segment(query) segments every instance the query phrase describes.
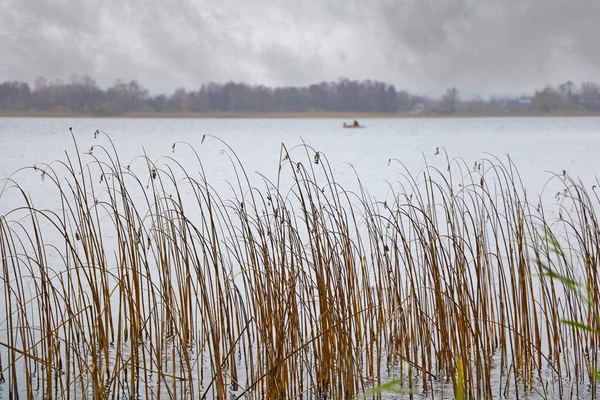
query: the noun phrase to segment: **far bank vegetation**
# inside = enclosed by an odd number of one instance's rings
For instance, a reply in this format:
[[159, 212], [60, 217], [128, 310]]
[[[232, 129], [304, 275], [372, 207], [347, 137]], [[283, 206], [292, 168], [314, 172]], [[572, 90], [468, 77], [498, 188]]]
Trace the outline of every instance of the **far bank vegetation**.
[[7, 81], [0, 84], [0, 114], [8, 115], [47, 114], [84, 114], [98, 116], [166, 114], [184, 113], [314, 113], [379, 113], [412, 115], [491, 114], [495, 115], [510, 114], [524, 115], [533, 114], [592, 114], [600, 112], [600, 86], [592, 82], [583, 82], [579, 86], [570, 81], [556, 87], [550, 86], [515, 97], [499, 97], [462, 99], [458, 88], [450, 87], [437, 99], [398, 89], [387, 83], [371, 80], [358, 81], [341, 78], [333, 82], [323, 82], [301, 87], [270, 87], [233, 82], [223, 83], [207, 83], [190, 90], [179, 88], [169, 95], [161, 94], [153, 95], [137, 81], [116, 80], [113, 85], [105, 89], [100, 88], [92, 77], [85, 75], [72, 77], [66, 82], [59, 80], [50, 81], [43, 77], [36, 78], [32, 88], [28, 82]]

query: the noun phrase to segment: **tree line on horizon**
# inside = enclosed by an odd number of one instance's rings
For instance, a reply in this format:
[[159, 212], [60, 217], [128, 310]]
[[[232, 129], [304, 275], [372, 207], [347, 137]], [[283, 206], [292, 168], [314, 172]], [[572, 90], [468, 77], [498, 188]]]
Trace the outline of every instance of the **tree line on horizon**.
[[383, 82], [370, 80], [359, 81], [341, 78], [333, 82], [323, 82], [301, 87], [271, 87], [232, 82], [222, 84], [206, 83], [196, 90], [177, 89], [170, 95], [153, 95], [135, 80], [130, 81], [116, 80], [113, 85], [105, 89], [100, 88], [94, 79], [87, 75], [75, 76], [65, 82], [61, 80], [49, 81], [43, 77], [36, 78], [32, 89], [26, 81], [6, 81], [0, 84], [0, 111], [32, 111], [88, 113], [105, 116], [139, 112], [337, 112], [410, 113], [498, 112], [547, 113], [564, 110], [600, 111], [600, 85], [593, 82], [584, 82], [578, 87], [570, 81], [555, 87], [549, 85], [529, 96], [511, 97], [493, 97], [487, 100], [480, 98], [462, 100], [456, 87], [450, 88], [438, 99], [410, 93]]

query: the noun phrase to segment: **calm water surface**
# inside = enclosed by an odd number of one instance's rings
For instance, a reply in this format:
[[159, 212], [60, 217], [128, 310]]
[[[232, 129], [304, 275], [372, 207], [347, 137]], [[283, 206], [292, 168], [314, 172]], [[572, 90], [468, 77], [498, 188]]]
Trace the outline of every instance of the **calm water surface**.
[[[596, 176], [600, 168], [597, 152], [600, 147], [600, 118], [563, 118], [371, 119], [362, 121], [367, 129], [342, 129], [343, 120], [329, 119], [94, 119], [40, 119], [0, 118], [0, 216], [14, 209], [15, 204], [2, 190], [10, 176], [43, 208], [57, 206], [48, 199], [48, 185], [40, 183], [39, 172], [12, 174], [20, 168], [76, 158], [75, 146], [69, 130], [71, 126], [83, 162], [93, 162], [92, 156], [84, 154], [94, 145], [94, 156], [102, 154], [102, 147], [111, 147], [106, 136], [94, 137], [96, 129], [106, 132], [113, 141], [122, 166], [144, 161], [137, 157], [144, 153], [159, 166], [172, 157], [182, 164], [190, 174], [196, 174], [200, 166], [193, 151], [180, 142], [189, 143], [197, 152], [208, 180], [218, 193], [225, 198], [237, 176], [231, 166], [229, 145], [238, 157], [254, 187], [264, 186], [264, 178], [275, 182], [279, 168], [282, 146], [292, 150], [296, 161], [312, 163], [298, 146], [304, 143], [322, 153], [330, 163], [335, 178], [342, 187], [349, 190], [357, 190], [357, 177], [372, 197], [382, 201], [390, 196], [389, 188], [407, 172], [418, 178], [424, 167], [431, 164], [444, 172], [447, 165], [444, 148], [449, 158], [461, 158], [469, 169], [479, 159], [497, 157], [504, 163], [509, 155], [520, 175], [530, 200], [540, 194], [546, 200], [553, 201], [555, 193], [564, 187], [557, 179], [545, 186], [554, 173], [562, 174], [563, 169], [589, 187], [596, 184]], [[443, 149], [439, 155], [435, 155], [437, 148]], [[0, 306], [0, 321], [4, 317]]]
[[552, 173], [561, 173], [564, 169], [572, 176], [581, 178], [586, 184], [593, 185], [600, 165], [597, 153], [600, 148], [600, 117], [567, 117], [559, 118], [372, 119], [362, 121], [367, 129], [342, 129], [343, 120], [331, 119], [90, 119], [0, 118], [0, 178], [6, 178], [18, 168], [65, 158], [65, 152], [74, 155], [74, 145], [69, 132], [71, 126], [82, 154], [93, 145], [109, 145], [105, 138], [93, 139], [96, 128], [106, 132], [114, 142], [123, 166], [145, 151], [153, 161], [162, 156], [174, 156], [179, 161], [197, 166], [191, 152], [182, 150], [173, 155], [171, 148], [174, 142], [188, 142], [197, 150], [203, 162], [209, 180], [214, 183], [234, 179], [228, 159], [222, 152], [224, 144], [209, 137], [201, 146], [202, 135], [213, 135], [227, 143], [239, 157], [252, 181], [259, 184], [262, 180], [257, 172], [270, 178], [276, 177], [282, 144], [289, 148], [305, 143], [324, 154], [330, 162], [336, 179], [343, 187], [356, 185], [356, 179], [351, 165], [371, 195], [379, 199], [387, 195], [388, 183], [397, 180], [402, 169], [398, 163], [389, 164], [390, 159], [400, 160], [412, 174], [418, 174], [426, 164], [441, 166], [445, 163], [442, 156], [433, 156], [437, 147], [446, 148], [449, 158], [460, 157], [470, 166], [478, 159], [492, 155], [506, 162], [508, 154], [516, 165], [529, 195], [540, 193]]

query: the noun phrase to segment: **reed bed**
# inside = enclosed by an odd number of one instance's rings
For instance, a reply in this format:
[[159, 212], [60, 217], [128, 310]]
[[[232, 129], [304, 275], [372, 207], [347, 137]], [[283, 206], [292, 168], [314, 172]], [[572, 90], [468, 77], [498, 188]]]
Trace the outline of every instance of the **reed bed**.
[[[594, 398], [597, 388], [592, 367], [598, 367], [597, 333], [560, 321], [564, 318], [599, 328], [597, 263], [600, 253], [596, 187], [589, 189], [563, 172], [550, 179], [562, 187], [552, 205], [528, 199], [512, 160], [490, 157], [471, 164], [437, 149], [434, 156], [443, 159], [444, 169], [426, 164], [421, 172], [412, 173], [397, 160], [389, 160], [401, 177], [390, 185], [389, 199], [372, 199], [357, 176], [359, 190], [346, 190], [338, 184], [325, 155], [305, 144], [288, 149], [283, 144], [276, 179], [253, 183], [232, 148], [220, 142], [238, 179], [231, 182], [229, 195], [216, 191], [205, 171], [200, 150], [186, 143], [173, 144], [172, 153], [154, 161], [144, 154], [124, 164], [108, 136], [97, 130], [93, 148], [84, 153], [73, 140], [77, 156], [20, 170], [0, 183], [0, 199], [20, 199], [0, 216], [1, 307], [0, 312], [0, 398], [256, 398], [275, 399], [308, 398], [357, 399], [374, 387], [400, 378], [407, 397], [448, 398]], [[36, 174], [56, 208], [34, 203], [18, 182], [23, 174]], [[581, 283], [593, 301], [585, 301], [553, 276], [560, 275]], [[196, 159], [196, 168], [184, 168], [177, 157]]]

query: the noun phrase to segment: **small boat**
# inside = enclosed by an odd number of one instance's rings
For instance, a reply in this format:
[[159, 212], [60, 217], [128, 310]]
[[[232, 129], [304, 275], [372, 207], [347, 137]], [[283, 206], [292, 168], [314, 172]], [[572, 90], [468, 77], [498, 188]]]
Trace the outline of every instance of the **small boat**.
[[365, 128], [365, 126], [361, 125], [356, 121], [355, 120], [352, 124], [348, 124], [344, 122], [343, 127], [344, 128]]

